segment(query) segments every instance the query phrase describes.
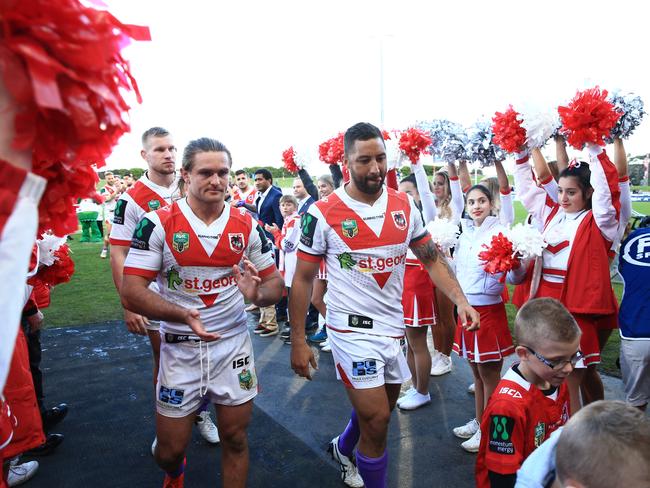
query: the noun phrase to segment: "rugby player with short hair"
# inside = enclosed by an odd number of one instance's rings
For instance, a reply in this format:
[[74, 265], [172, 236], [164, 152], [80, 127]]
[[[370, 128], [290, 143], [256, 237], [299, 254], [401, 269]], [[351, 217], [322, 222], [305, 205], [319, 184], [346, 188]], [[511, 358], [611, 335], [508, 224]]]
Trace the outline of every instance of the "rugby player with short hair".
[[[185, 451], [189, 443], [196, 410], [205, 399], [215, 403], [221, 440], [223, 487], [245, 487], [248, 467], [247, 427], [250, 421], [257, 384], [252, 345], [246, 324], [244, 298], [260, 306], [271, 306], [282, 297], [284, 283], [276, 268], [271, 245], [261, 228], [244, 209], [238, 209], [225, 204], [231, 161], [230, 152], [221, 142], [207, 138], [190, 141], [184, 152], [182, 171], [187, 196], [165, 208], [147, 213], [136, 228], [124, 269], [122, 300], [125, 307], [143, 315], [161, 320], [162, 345], [157, 390], [157, 431], [158, 443], [155, 453], [156, 462], [167, 473], [163, 487], [183, 487]], [[154, 279], [161, 290], [157, 294], [148, 288]]]
[[[402, 384], [410, 375], [400, 344], [405, 332], [401, 300], [407, 248], [412, 249], [438, 288], [444, 291], [457, 306], [460, 323], [469, 328], [478, 328], [480, 316], [469, 304], [446, 261], [437, 249], [425, 227], [420, 213], [411, 197], [383, 186], [387, 170], [386, 150], [381, 131], [369, 123], [359, 123], [347, 130], [344, 139], [344, 164], [350, 172], [350, 182], [312, 205], [302, 218], [297, 267], [293, 279], [290, 302], [292, 346], [291, 361], [294, 372], [311, 380], [310, 365], [316, 368], [316, 360], [305, 340], [304, 321], [313, 285], [321, 260], [326, 260], [328, 272], [328, 289], [327, 320], [328, 334], [338, 376], [344, 384], [353, 408], [351, 419], [343, 434], [334, 438], [330, 446], [333, 457], [340, 463], [343, 481], [350, 486], [382, 487], [386, 485], [387, 466], [386, 437], [390, 415], [395, 406]], [[356, 445], [356, 468], [352, 462]]]

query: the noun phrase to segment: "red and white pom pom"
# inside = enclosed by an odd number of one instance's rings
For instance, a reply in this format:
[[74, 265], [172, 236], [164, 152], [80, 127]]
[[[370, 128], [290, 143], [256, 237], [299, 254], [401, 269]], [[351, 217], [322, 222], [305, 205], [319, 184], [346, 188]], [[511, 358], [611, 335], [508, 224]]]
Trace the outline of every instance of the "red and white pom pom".
[[338, 164], [342, 163], [344, 155], [344, 133], [339, 133], [338, 135], [324, 142], [319, 145], [319, 159], [328, 164]]
[[605, 138], [609, 137], [611, 131], [622, 114], [616, 110], [614, 104], [607, 100], [608, 92], [597, 87], [578, 92], [568, 105], [558, 107], [558, 111], [563, 127], [563, 132], [569, 144], [577, 149], [582, 149], [586, 143], [605, 146]]
[[101, 167], [122, 135], [130, 130], [127, 115], [129, 107], [124, 98], [125, 93], [133, 91], [140, 102], [140, 95], [128, 63], [120, 52], [133, 40], [150, 40], [149, 28], [123, 24], [108, 12], [89, 7], [78, 0], [22, 0], [0, 2], [0, 18], [4, 22], [0, 34], [0, 63], [6, 88], [20, 108], [14, 122], [15, 136], [12, 145], [19, 150], [32, 150], [32, 172], [49, 180], [39, 207], [40, 229], [52, 229], [57, 236], [76, 231], [78, 224], [74, 209], [75, 200], [94, 194], [97, 180], [93, 167]]
[[535, 228], [529, 225], [517, 224], [510, 229], [508, 236], [513, 245], [513, 251], [522, 259], [526, 259], [541, 256], [544, 248], [546, 248], [547, 244], [542, 234]]
[[45, 266], [51, 266], [55, 262], [57, 258], [55, 254], [62, 245], [66, 243], [67, 239], [66, 237], [58, 237], [48, 233], [44, 233], [41, 238], [37, 240], [37, 243], [39, 251], [39, 264]]
[[51, 265], [42, 267], [37, 274], [27, 281], [34, 286], [41, 286], [52, 287], [69, 281], [74, 273], [74, 262], [70, 256], [70, 250], [67, 244], [62, 244], [53, 254], [54, 261]]
[[285, 169], [293, 174], [297, 174], [298, 172], [304, 165], [298, 156], [292, 145], [282, 153], [282, 158]]
[[460, 232], [459, 227], [445, 218], [436, 218], [427, 224], [427, 229], [431, 235], [433, 241], [438, 247], [444, 251], [448, 251], [456, 246], [458, 242], [458, 237]]
[[479, 259], [485, 262], [484, 270], [492, 275], [503, 273], [499, 280], [500, 282], [504, 282], [506, 277], [506, 273], [520, 266], [520, 260], [514, 249], [513, 242], [506, 236], [502, 232], [492, 237], [490, 245], [482, 244], [487, 249], [479, 253]]
[[519, 151], [526, 142], [526, 131], [522, 125], [522, 119], [519, 113], [515, 111], [511, 104], [505, 112], [497, 112], [492, 120], [493, 142], [507, 152], [513, 153]]
[[432, 140], [430, 136], [424, 130], [412, 127], [406, 130], [401, 132], [399, 140], [399, 148], [410, 160], [414, 164], [418, 162], [422, 154], [428, 154], [427, 149], [431, 144]]

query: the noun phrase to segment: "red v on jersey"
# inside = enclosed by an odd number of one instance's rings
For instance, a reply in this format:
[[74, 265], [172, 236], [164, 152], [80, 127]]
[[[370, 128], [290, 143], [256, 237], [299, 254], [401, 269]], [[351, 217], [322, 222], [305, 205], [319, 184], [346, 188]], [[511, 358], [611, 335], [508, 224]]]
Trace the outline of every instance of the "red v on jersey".
[[383, 289], [385, 285], [389, 279], [392, 274], [392, 271], [388, 271], [390, 272], [375, 273], [372, 275], [373, 277], [377, 282], [380, 288]]
[[398, 245], [405, 242], [409, 227], [411, 210], [407, 195], [391, 189], [385, 189], [388, 191], [386, 208], [383, 225], [379, 237], [374, 233], [359, 214], [346, 205], [344, 201], [336, 194], [329, 195], [327, 202], [321, 200], [317, 203], [328, 224], [351, 250], [355, 251], [382, 246]]
[[154, 211], [166, 207], [168, 204], [165, 199], [145, 184], [138, 180], [131, 189], [127, 192], [136, 203], [146, 212]]
[[211, 307], [215, 302], [219, 295], [219, 293], [215, 293], [213, 294], [202, 294], [198, 295], [203, 302], [207, 308]]
[[226, 205], [225, 212], [230, 212], [228, 220], [220, 236], [219, 241], [211, 255], [206, 252], [199, 238], [191, 225], [176, 202], [158, 214], [165, 231], [165, 240], [176, 262], [181, 266], [203, 266], [222, 267], [235, 265], [239, 263], [243, 256], [243, 251], [247, 248], [252, 224], [252, 220], [238, 210]]

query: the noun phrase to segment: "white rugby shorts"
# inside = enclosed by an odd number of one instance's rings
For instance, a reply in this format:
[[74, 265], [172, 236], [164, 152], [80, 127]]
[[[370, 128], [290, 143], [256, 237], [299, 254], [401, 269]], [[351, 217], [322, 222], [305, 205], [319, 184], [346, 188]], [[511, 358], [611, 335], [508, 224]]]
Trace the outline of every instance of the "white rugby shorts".
[[252, 345], [248, 331], [231, 337], [208, 343], [200, 341], [196, 337], [165, 333], [161, 334], [160, 366], [156, 389], [157, 412], [166, 417], [184, 417], [193, 413], [198, 409], [204, 397], [216, 404], [231, 406], [241, 405], [257, 396], [258, 387]]
[[343, 382], [346, 387], [357, 389], [365, 389], [377, 387], [387, 384], [401, 384], [412, 377], [401, 347], [401, 339], [397, 338], [353, 332], [339, 332], [328, 327], [328, 337], [337, 373], [337, 378]]

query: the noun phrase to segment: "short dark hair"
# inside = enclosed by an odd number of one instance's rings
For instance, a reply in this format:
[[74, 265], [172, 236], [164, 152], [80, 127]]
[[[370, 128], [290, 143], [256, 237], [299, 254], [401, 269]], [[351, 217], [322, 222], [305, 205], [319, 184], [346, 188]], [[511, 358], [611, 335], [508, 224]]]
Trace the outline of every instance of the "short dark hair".
[[360, 122], [347, 129], [344, 136], [344, 151], [346, 156], [349, 156], [353, 148], [356, 141], [366, 141], [377, 138], [381, 139], [384, 142], [382, 133], [377, 127], [369, 123], [364, 122]]
[[189, 141], [183, 152], [182, 167], [185, 171], [191, 171], [196, 154], [206, 152], [225, 152], [228, 157], [229, 165], [232, 166], [232, 160], [231, 153], [224, 144], [217, 140], [205, 137]]
[[254, 175], [261, 174], [264, 179], [266, 180], [273, 181], [273, 177], [271, 173], [268, 169], [264, 168], [259, 168], [261, 169], [256, 170], [254, 174]]
[[410, 173], [410, 174], [400, 180], [400, 184], [403, 183], [411, 183], [417, 187], [417, 182], [414, 173]]
[[150, 137], [165, 137], [170, 135], [170, 132], [164, 128], [160, 127], [152, 127], [145, 131], [142, 135], [142, 141], [143, 147], [146, 143]]
[[555, 299], [547, 297], [530, 299], [518, 312], [515, 318], [514, 332], [517, 342], [535, 348], [543, 340], [565, 343], [571, 343], [581, 336], [581, 331], [575, 319], [562, 303]]
[[235, 171], [235, 176], [242, 174], [247, 175], [246, 171], [242, 169], [238, 169], [240, 170]]

